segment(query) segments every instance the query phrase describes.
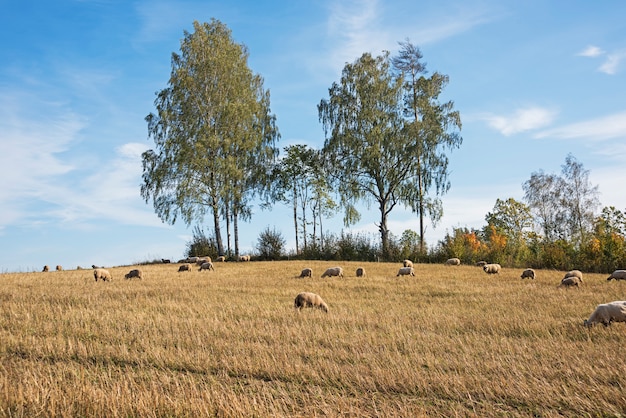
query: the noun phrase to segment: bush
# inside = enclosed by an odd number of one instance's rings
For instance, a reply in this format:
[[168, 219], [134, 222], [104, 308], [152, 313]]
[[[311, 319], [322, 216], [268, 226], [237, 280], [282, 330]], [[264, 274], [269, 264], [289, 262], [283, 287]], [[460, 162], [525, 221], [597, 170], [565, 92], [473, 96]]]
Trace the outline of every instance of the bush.
[[259, 260], [278, 260], [282, 257], [286, 244], [286, 242], [281, 233], [275, 229], [272, 230], [268, 227], [260, 233], [256, 247], [259, 254]]
[[215, 259], [218, 255], [217, 244], [214, 237], [208, 237], [206, 233], [198, 226], [195, 226], [192, 233], [193, 237], [191, 241], [186, 244], [187, 247], [185, 257], [201, 256], [209, 256]]

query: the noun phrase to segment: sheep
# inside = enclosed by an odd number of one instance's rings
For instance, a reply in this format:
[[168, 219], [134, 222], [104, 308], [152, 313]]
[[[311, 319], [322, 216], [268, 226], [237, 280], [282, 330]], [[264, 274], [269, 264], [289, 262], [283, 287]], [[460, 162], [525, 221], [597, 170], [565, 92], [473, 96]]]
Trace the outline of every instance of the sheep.
[[407, 259], [403, 260], [403, 267], [413, 267], [413, 262], [410, 260]]
[[181, 264], [183, 265], [179, 266], [178, 272], [182, 272], [187, 271], [191, 272], [192, 270], [191, 264], [187, 263], [185, 264]]
[[63, 269], [61, 265], [57, 265], [56, 268], [57, 271], [62, 271]]
[[239, 261], [242, 262], [250, 261], [250, 255], [243, 255], [239, 256]]
[[42, 272], [47, 272], [49, 271], [49, 267], [48, 265], [44, 265], [43, 270], [42, 268]]
[[76, 270], [82, 270], [83, 269], [79, 264], [76, 268]]
[[364, 268], [360, 267], [356, 269], [356, 277], [364, 277], [366, 274]]
[[560, 284], [556, 287], [559, 288], [563, 288], [575, 287], [579, 288], [582, 283], [582, 281], [579, 277], [575, 276], [569, 276], [571, 277], [566, 277], [562, 279]]
[[212, 262], [209, 261], [204, 263], [200, 266], [199, 271], [208, 270], [213, 270], [214, 272], [214, 267]]
[[458, 258], [449, 258], [445, 263], [445, 265], [456, 266], [460, 265], [461, 263], [460, 259]]
[[314, 307], [322, 310], [327, 313], [328, 311], [328, 306], [321, 297], [317, 294], [309, 292], [302, 292], [297, 295], [294, 301], [294, 307], [299, 313], [302, 308], [309, 307]]
[[581, 271], [577, 270], [570, 270], [572, 271], [568, 271], [564, 276], [564, 280], [566, 278], [573, 277], [577, 277], [580, 281], [582, 284], [583, 280], [583, 275]]
[[169, 259], [161, 259], [161, 261], [163, 264], [167, 264], [171, 263], [171, 260]]
[[141, 279], [143, 278], [143, 273], [141, 269], [132, 269], [134, 270], [130, 270], [124, 277], [126, 279], [136, 278]]
[[500, 272], [501, 268], [500, 264], [494, 263], [490, 264], [486, 264], [483, 266], [483, 270], [488, 274], [497, 274]]
[[328, 268], [321, 276], [321, 278], [330, 277], [335, 277], [335, 276], [343, 278], [344, 277], [343, 270], [341, 267], [334, 267], [332, 268]]
[[219, 262], [225, 262], [226, 258], [226, 257], [222, 255], [222, 256], [217, 257], [216, 261]]
[[298, 277], [301, 278], [308, 277], [312, 277], [312, 269], [310, 268], [304, 268], [301, 272], [300, 276]]
[[198, 258], [198, 259], [195, 264], [198, 266], [200, 266], [205, 263], [209, 263], [213, 261], [211, 259], [210, 257], [205, 257], [203, 258]]
[[92, 265], [92, 268], [95, 269], [103, 268], [105, 267], [101, 266]]
[[525, 269], [521, 274], [521, 279], [529, 278], [534, 280], [536, 277], [535, 271], [533, 269], [529, 268], [527, 269]]
[[615, 270], [607, 279], [607, 281], [614, 280], [612, 279], [619, 280], [626, 280], [626, 270]]
[[475, 264], [475, 265], [482, 268], [484, 266], [489, 263], [485, 262], [487, 261], [481, 261], [483, 260], [479, 261]]
[[415, 276], [414, 269], [413, 267], [403, 267], [401, 268], [400, 268], [396, 277], [401, 276], [409, 275], [411, 276]]
[[195, 263], [197, 262], [199, 257], [193, 256], [194, 257], [189, 257], [185, 259], [185, 262], [188, 263]]
[[609, 303], [596, 305], [597, 306], [589, 318], [590, 319], [584, 321], [584, 326], [589, 327], [601, 322], [605, 327], [610, 325], [613, 322], [626, 322], [626, 301], [614, 301]]
[[104, 281], [111, 281], [112, 277], [109, 271], [105, 269], [101, 268], [97, 268], [95, 269], [94, 270], [94, 278], [96, 282], [100, 279]]

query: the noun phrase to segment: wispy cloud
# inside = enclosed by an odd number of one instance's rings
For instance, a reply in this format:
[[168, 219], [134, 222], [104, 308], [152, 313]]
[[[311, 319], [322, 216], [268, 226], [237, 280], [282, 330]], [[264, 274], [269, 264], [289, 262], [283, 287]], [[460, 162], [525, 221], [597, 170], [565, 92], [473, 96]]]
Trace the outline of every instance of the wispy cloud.
[[576, 55], [580, 56], [594, 58], [606, 56], [604, 62], [598, 67], [598, 71], [610, 75], [615, 75], [620, 69], [622, 63], [626, 58], [626, 50], [618, 50], [611, 52], [607, 52], [596, 46], [590, 45]]
[[550, 124], [553, 120], [556, 114], [554, 110], [538, 107], [529, 107], [516, 110], [512, 115], [504, 115], [486, 114], [479, 117], [486, 121], [489, 126], [506, 136], [528, 131], [542, 128]]
[[626, 111], [595, 119], [567, 125], [543, 131], [536, 134], [534, 138], [576, 139], [582, 138], [597, 141], [617, 138], [626, 138]]

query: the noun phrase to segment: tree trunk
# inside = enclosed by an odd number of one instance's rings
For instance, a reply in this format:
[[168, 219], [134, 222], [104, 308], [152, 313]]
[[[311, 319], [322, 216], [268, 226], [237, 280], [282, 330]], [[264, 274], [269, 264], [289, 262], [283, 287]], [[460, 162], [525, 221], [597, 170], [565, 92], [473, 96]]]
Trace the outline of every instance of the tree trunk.
[[418, 185], [419, 215], [420, 221], [419, 219], [420, 225], [420, 253], [423, 254], [425, 249], [424, 248], [424, 237], [425, 233], [424, 228], [424, 206], [423, 183], [422, 185], [423, 179], [421, 173], [421, 169], [418, 172]]
[[220, 254], [224, 254], [224, 250], [223, 245], [221, 233], [219, 214], [219, 209], [217, 204], [217, 200], [214, 196], [212, 200], [213, 204], [212, 204], [214, 223], [215, 236], [218, 252]]
[[239, 258], [239, 250], [238, 229], [238, 214], [236, 209], [233, 209], [233, 221], [234, 237], [235, 255], [235, 259], [238, 260]]
[[379, 230], [381, 234], [382, 254], [384, 260], [389, 261], [389, 244], [388, 240], [389, 232], [387, 228], [387, 219], [388, 215], [385, 201], [381, 201], [380, 204], [381, 220], [379, 226]]
[[[225, 216], [226, 224], [227, 244], [227, 252], [230, 256], [231, 252], [231, 243], [230, 222], [230, 212], [228, 203], [225, 203]], [[221, 255], [225, 255], [223, 254], [218, 254]]]
[[295, 188], [294, 186], [293, 197], [293, 215], [295, 234], [295, 238], [296, 254], [300, 253], [299, 249], [298, 232], [297, 211], [297, 193]]

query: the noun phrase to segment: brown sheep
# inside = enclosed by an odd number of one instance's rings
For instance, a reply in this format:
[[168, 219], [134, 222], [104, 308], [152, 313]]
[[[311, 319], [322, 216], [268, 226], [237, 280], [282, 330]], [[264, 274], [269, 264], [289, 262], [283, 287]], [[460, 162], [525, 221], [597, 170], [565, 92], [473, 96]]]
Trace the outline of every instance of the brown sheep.
[[475, 264], [475, 265], [482, 268], [484, 266], [489, 263], [485, 262], [487, 261], [481, 261], [483, 260], [479, 261]]
[[317, 308], [322, 310], [327, 313], [328, 311], [328, 306], [321, 297], [317, 294], [309, 292], [302, 292], [297, 295], [294, 301], [294, 307], [297, 311], [301, 311], [302, 308], [311, 307]]
[[312, 277], [312, 269], [310, 268], [305, 268], [300, 272], [302, 273], [298, 276], [299, 278]]
[[199, 271], [207, 270], [211, 270], [213, 271], [215, 270], [212, 262], [205, 262], [200, 266]]
[[100, 279], [104, 281], [111, 281], [112, 277], [109, 271], [105, 269], [100, 268], [96, 268], [95, 270], [94, 268], [94, 278], [96, 282]]
[[579, 277], [575, 276], [569, 276], [571, 277], [566, 277], [562, 279], [561, 283], [556, 287], [561, 288], [565, 288], [574, 287], [579, 288], [582, 283], [582, 281]]
[[124, 277], [126, 279], [136, 278], [141, 279], [143, 278], [143, 273], [141, 269], [132, 269], [134, 270], [130, 270]]
[[529, 278], [534, 280], [536, 277], [535, 271], [533, 269], [529, 268], [527, 269], [525, 269], [521, 274], [521, 279]]
[[321, 278], [330, 277], [339, 277], [343, 278], [344, 277], [343, 270], [341, 267], [336, 267], [332, 268], [328, 268], [321, 276]]
[[191, 264], [187, 263], [185, 264], [181, 264], [183, 265], [179, 266], [178, 272], [182, 272], [187, 271], [191, 272], [192, 271], [192, 267]]
[[365, 268], [360, 267], [356, 269], [356, 277], [363, 277], [367, 274], [366, 273], [364, 269]]

